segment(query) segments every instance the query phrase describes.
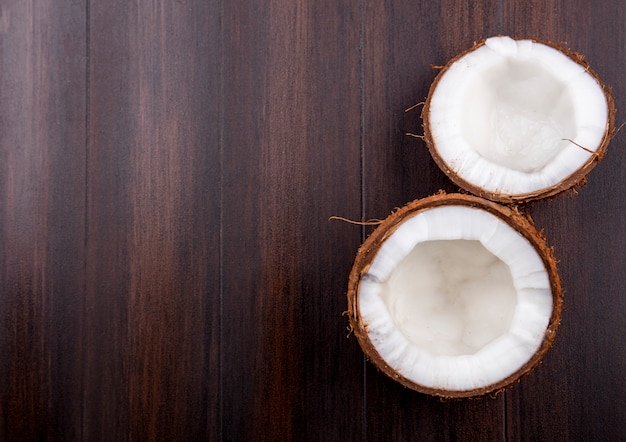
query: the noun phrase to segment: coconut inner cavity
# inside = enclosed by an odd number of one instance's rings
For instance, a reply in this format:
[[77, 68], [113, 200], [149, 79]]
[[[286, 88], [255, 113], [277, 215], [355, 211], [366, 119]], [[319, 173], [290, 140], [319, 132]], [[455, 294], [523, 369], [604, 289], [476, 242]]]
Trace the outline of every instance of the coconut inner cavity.
[[462, 107], [468, 111], [463, 113], [462, 130], [465, 138], [474, 149], [485, 158], [501, 166], [527, 173], [538, 171], [551, 162], [557, 154], [567, 147], [569, 142], [563, 139], [573, 139], [576, 135], [576, 124], [573, 103], [566, 85], [538, 63], [528, 60], [522, 61], [504, 57], [501, 62], [477, 74], [468, 87]]
[[387, 281], [381, 284], [381, 295], [396, 325], [413, 344], [434, 355], [446, 355], [450, 356], [474, 354], [488, 344], [509, 331], [517, 303], [517, 295], [509, 266], [489, 251], [478, 240], [437, 240], [418, 243], [393, 271]]

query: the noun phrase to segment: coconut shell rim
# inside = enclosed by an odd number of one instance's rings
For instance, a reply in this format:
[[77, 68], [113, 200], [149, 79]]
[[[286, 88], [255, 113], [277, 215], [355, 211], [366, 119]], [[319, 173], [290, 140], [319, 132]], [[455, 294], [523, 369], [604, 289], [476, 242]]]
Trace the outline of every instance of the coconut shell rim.
[[[413, 201], [392, 213], [376, 228], [359, 249], [350, 274], [347, 295], [350, 326], [368, 360], [387, 376], [406, 387], [418, 392], [443, 398], [455, 399], [459, 398], [478, 398], [487, 395], [493, 395], [508, 388], [530, 373], [541, 361], [553, 344], [561, 318], [563, 291], [557, 268], [557, 263], [552, 248], [548, 246], [542, 233], [536, 229], [531, 219], [519, 213], [515, 208], [499, 204], [474, 195], [460, 194], [448, 194], [441, 192], [435, 195]], [[394, 370], [378, 352], [369, 338], [367, 327], [360, 317], [358, 305], [358, 295], [361, 279], [367, 272], [377, 252], [386, 239], [407, 219], [423, 211], [446, 205], [464, 205], [484, 210], [503, 220], [529, 241], [541, 258], [548, 272], [553, 299], [552, 313], [542, 341], [538, 348], [528, 361], [512, 374], [501, 380], [486, 386], [470, 390], [449, 390], [430, 387], [415, 383]]]
[[[557, 44], [533, 38], [510, 37], [516, 40], [527, 40], [550, 47], [559, 51], [584, 68], [598, 84], [602, 90], [607, 102], [607, 123], [601, 143], [595, 151], [583, 165], [567, 177], [553, 185], [527, 193], [519, 194], [513, 194], [494, 192], [480, 187], [460, 177], [439, 154], [430, 129], [430, 106], [431, 100], [440, 80], [454, 63], [466, 55], [485, 45], [488, 38], [484, 39], [458, 54], [442, 67], [431, 85], [421, 113], [424, 140], [431, 155], [438, 167], [457, 185], [464, 190], [483, 198], [502, 203], [512, 204], [519, 204], [551, 198], [571, 190], [575, 191], [586, 184], [587, 178], [592, 169], [602, 160], [608, 149], [609, 144], [616, 132], [615, 123], [616, 108], [611, 88], [605, 84], [597, 73], [589, 67], [589, 63], [585, 57], [579, 53], [571, 50], [562, 43]], [[494, 37], [504, 37], [502, 34]]]

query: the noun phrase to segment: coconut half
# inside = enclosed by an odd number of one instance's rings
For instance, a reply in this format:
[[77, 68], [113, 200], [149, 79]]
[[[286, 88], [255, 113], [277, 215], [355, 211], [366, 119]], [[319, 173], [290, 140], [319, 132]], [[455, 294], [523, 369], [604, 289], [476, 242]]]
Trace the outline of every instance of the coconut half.
[[513, 209], [474, 196], [444, 193], [410, 203], [387, 218], [368, 238], [358, 252], [349, 280], [348, 310], [351, 326], [365, 354], [384, 373], [406, 386], [420, 392], [443, 397], [474, 397], [504, 389], [536, 366], [552, 344], [560, 318], [562, 294], [554, 257], [542, 236], [526, 218]]
[[614, 104], [609, 90], [583, 57], [561, 47], [532, 40], [516, 40], [509, 37], [500, 36], [487, 39], [453, 59], [442, 69], [432, 85], [422, 113], [425, 140], [436, 163], [460, 187], [479, 196], [501, 202], [523, 202], [552, 196], [583, 183], [587, 175], [603, 156], [614, 130]]

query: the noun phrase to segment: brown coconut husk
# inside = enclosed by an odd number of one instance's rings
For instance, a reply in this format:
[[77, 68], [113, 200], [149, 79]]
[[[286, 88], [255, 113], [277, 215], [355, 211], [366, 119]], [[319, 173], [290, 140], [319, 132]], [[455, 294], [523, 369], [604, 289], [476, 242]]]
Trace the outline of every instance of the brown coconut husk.
[[[486, 44], [486, 39], [478, 43], [475, 43], [471, 48], [459, 54], [447, 63], [440, 71], [431, 85], [429, 92], [421, 113], [424, 134], [423, 138], [434, 160], [441, 170], [459, 187], [473, 194], [490, 200], [508, 204], [512, 203], [519, 204], [553, 197], [569, 190], [576, 190], [583, 186], [589, 173], [603, 158], [610, 142], [616, 132], [615, 127], [615, 120], [616, 110], [611, 89], [601, 79], [597, 73], [590, 68], [587, 59], [579, 53], [567, 49], [563, 43], [556, 44], [535, 39], [527, 39], [553, 48], [561, 52], [580, 65], [592, 76], [602, 89], [607, 100], [608, 112], [608, 119], [603, 139], [600, 145], [584, 165], [560, 182], [549, 187], [525, 194], [512, 194], [492, 192], [477, 186], [460, 177], [444, 160], [439, 154], [431, 132], [429, 117], [431, 99], [440, 80], [454, 63], [464, 56]], [[586, 147], [573, 143], [583, 149], [589, 151]]]
[[[552, 248], [547, 245], [543, 234], [536, 229], [530, 219], [525, 217], [514, 208], [498, 204], [476, 196], [461, 194], [447, 194], [441, 192], [433, 196], [411, 202], [393, 213], [380, 224], [359, 249], [349, 279], [349, 285], [347, 294], [350, 325], [368, 359], [381, 371], [404, 386], [419, 392], [444, 398], [459, 398], [478, 397], [499, 392], [510, 386], [529, 373], [538, 365], [553, 343], [561, 317], [562, 301], [563, 293]], [[380, 247], [391, 234], [407, 219], [423, 211], [445, 205], [457, 205], [473, 207], [484, 210], [506, 222], [531, 243], [541, 258], [549, 275], [550, 284], [553, 297], [553, 310], [541, 344], [533, 356], [518, 370], [513, 374], [493, 384], [469, 391], [456, 391], [432, 388], [418, 384], [404, 377], [387, 364], [375, 348], [368, 335], [368, 324], [363, 321], [359, 313], [359, 289], [361, 280], [367, 273]]]

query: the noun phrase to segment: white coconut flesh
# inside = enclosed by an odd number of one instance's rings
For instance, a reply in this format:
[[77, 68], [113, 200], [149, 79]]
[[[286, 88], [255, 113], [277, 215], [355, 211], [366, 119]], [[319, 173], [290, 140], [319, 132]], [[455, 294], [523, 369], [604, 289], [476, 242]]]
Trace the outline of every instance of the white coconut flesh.
[[607, 129], [609, 114], [607, 99], [601, 86], [585, 67], [555, 48], [529, 40], [515, 40], [509, 37], [496, 37], [485, 40], [485, 44], [462, 56], [448, 67], [439, 79], [430, 98], [429, 123], [432, 138], [438, 154], [448, 167], [462, 179], [489, 192], [516, 195], [526, 194], [557, 185], [585, 165], [602, 143]]
[[502, 219], [484, 210], [465, 206], [448, 205], [422, 211], [406, 220], [384, 241], [359, 285], [358, 309], [369, 339], [380, 356], [394, 371], [410, 381], [427, 388], [452, 391], [470, 391], [496, 384], [515, 373], [529, 361], [541, 345], [552, 313], [553, 300], [548, 272], [541, 258], [529, 241]]

